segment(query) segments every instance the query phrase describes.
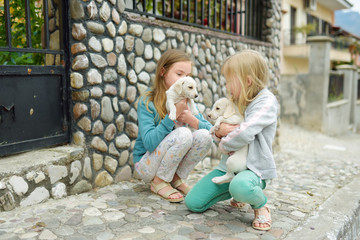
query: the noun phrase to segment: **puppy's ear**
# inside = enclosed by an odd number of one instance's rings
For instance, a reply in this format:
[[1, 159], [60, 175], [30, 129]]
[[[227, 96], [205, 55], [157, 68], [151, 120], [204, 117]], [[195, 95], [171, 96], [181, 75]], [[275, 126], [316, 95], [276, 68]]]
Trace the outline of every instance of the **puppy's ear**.
[[174, 82], [174, 89], [176, 92], [177, 93], [180, 95], [182, 92], [182, 87], [183, 89], [182, 85], [184, 84], [184, 80], [183, 79], [179, 79], [178, 82], [177, 80], [175, 84]]
[[229, 103], [230, 104], [227, 104], [224, 114], [224, 118], [228, 118], [235, 114], [236, 113], [235, 108], [235, 106], [234, 105]]

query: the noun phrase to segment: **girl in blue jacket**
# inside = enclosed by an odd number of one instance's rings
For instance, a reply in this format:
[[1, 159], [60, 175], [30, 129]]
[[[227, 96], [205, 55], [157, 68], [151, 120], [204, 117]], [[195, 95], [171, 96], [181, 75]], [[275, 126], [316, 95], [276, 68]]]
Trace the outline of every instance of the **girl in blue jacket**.
[[[264, 59], [258, 52], [251, 50], [245, 50], [228, 58], [223, 65], [222, 72], [226, 79], [226, 86], [231, 96], [232, 101], [237, 105], [244, 118], [244, 122], [239, 125], [231, 125], [223, 123], [213, 137], [215, 141], [219, 143], [219, 148], [223, 153], [219, 166], [199, 181], [192, 189], [186, 197], [185, 203], [190, 210], [194, 212], [202, 212], [206, 210], [217, 202], [232, 198], [230, 205], [237, 207], [241, 207], [246, 203], [250, 204], [254, 210], [255, 218], [252, 224], [252, 228], [260, 230], [269, 230], [272, 224], [269, 207], [266, 205], [267, 199], [263, 191], [269, 180], [276, 177], [276, 167], [272, 152], [272, 145], [276, 132], [278, 113], [278, 103], [275, 96], [266, 88], [268, 81], [268, 68]], [[238, 173], [230, 183], [217, 184], [212, 182], [212, 178], [226, 174], [226, 160], [231, 153], [249, 144], [247, 159], [247, 169]]]
[[133, 151], [135, 169], [143, 181], [151, 183], [151, 191], [171, 202], [181, 202], [190, 189], [181, 179], [186, 179], [197, 163], [204, 159], [211, 146], [212, 140], [208, 130], [213, 126], [204, 119], [201, 113], [193, 116], [185, 100], [176, 104], [177, 122], [187, 124], [197, 130], [193, 132], [188, 127], [182, 127], [174, 128], [175, 124], [169, 117], [166, 108], [166, 90], [179, 79], [186, 76], [190, 76], [192, 71], [192, 62], [190, 56], [179, 50], [172, 49], [167, 51], [162, 55], [157, 64], [154, 86], [147, 91], [144, 96], [140, 97], [137, 107], [139, 131]]

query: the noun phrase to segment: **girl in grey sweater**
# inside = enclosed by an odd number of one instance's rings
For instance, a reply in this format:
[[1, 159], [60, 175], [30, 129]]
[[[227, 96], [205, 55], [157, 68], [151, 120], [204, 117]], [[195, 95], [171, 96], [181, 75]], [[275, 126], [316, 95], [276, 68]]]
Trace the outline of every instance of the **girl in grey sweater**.
[[[252, 226], [256, 230], [269, 230], [272, 224], [269, 207], [267, 205], [267, 198], [263, 192], [269, 180], [276, 177], [276, 167], [272, 152], [272, 144], [275, 136], [278, 116], [278, 103], [275, 96], [266, 88], [268, 80], [268, 68], [264, 59], [258, 52], [251, 50], [245, 50], [230, 57], [226, 60], [222, 68], [222, 72], [226, 79], [226, 86], [231, 96], [231, 100], [238, 106], [239, 110], [244, 116], [244, 122], [239, 125], [230, 125], [222, 122], [219, 130], [215, 132], [213, 139], [217, 142], [222, 153], [222, 157], [219, 166], [199, 181], [188, 194], [185, 199], [185, 203], [190, 210], [196, 212], [203, 212], [217, 202], [232, 198], [230, 202], [232, 206], [240, 207], [247, 203], [253, 208], [255, 217]], [[226, 171], [226, 160], [231, 153], [238, 150], [248, 145], [247, 165], [247, 169], [238, 173], [230, 183], [217, 184], [212, 182], [212, 178], [224, 175]]]

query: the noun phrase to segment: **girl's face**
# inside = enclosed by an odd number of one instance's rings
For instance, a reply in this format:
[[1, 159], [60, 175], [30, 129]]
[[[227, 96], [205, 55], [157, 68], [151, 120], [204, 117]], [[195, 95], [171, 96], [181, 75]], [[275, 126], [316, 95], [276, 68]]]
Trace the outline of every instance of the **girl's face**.
[[235, 99], [239, 99], [241, 91], [241, 85], [239, 81], [240, 80], [235, 77], [230, 77], [228, 81], [226, 81], [226, 87], [230, 93], [233, 98]]
[[164, 76], [166, 89], [168, 89], [179, 79], [183, 77], [190, 76], [192, 71], [192, 64], [190, 61], [186, 61], [184, 62], [177, 62], [173, 64], [163, 76]]

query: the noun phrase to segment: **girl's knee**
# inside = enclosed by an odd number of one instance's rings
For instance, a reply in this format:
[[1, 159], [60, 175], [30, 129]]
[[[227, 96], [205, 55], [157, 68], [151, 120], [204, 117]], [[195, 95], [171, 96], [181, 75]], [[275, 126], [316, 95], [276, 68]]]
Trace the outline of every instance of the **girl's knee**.
[[247, 202], [248, 197], [250, 197], [254, 191], [254, 187], [251, 183], [251, 182], [244, 179], [238, 179], [234, 178], [231, 182], [229, 186], [229, 191], [235, 200], [240, 201]]
[[184, 202], [187, 208], [192, 212], [200, 213], [206, 211], [206, 207], [205, 206], [201, 204], [201, 202], [194, 199], [189, 195], [187, 195]]
[[212, 140], [212, 139], [211, 135], [210, 135], [208, 130], [204, 129], [201, 129], [197, 130], [194, 134], [194, 141], [204, 143], [209, 145], [210, 146], [211, 146]]
[[185, 127], [180, 127], [176, 129], [177, 133], [177, 139], [179, 143], [184, 144], [191, 146], [193, 141], [192, 133], [191, 130]]

